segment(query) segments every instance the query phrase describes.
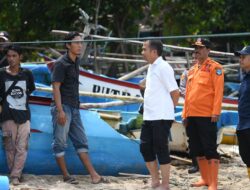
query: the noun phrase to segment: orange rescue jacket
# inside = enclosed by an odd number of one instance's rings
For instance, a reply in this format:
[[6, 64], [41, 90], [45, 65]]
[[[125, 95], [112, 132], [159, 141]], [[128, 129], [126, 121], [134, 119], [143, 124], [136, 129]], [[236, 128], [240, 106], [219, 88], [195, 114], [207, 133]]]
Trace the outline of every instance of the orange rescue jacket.
[[204, 61], [200, 67], [197, 63], [189, 70], [188, 75], [188, 79], [186, 87], [186, 94], [182, 117], [185, 118], [192, 116], [201, 117], [210, 117], [213, 115], [220, 115], [223, 96], [224, 82], [224, 72], [222, 67], [220, 64], [209, 58]]

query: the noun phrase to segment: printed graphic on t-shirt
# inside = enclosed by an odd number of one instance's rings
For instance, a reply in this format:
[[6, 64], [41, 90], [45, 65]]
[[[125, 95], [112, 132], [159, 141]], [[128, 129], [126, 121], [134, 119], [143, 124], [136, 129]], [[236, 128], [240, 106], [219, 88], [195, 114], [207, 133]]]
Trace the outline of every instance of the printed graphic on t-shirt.
[[[22, 81], [18, 81], [7, 96], [7, 101], [11, 109], [22, 110], [27, 110], [26, 105], [27, 96], [26, 93], [26, 81], [24, 80]], [[6, 81], [5, 84], [5, 88], [6, 86], [5, 92], [7, 92], [11, 85], [12, 85], [13, 81]]]

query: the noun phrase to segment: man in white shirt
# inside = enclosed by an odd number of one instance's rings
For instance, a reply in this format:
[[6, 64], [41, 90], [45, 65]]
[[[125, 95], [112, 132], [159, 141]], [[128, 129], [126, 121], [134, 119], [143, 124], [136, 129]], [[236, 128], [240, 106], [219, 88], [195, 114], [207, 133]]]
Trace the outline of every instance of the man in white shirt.
[[[168, 144], [168, 138], [171, 126], [174, 119], [174, 109], [178, 102], [179, 96], [179, 89], [175, 79], [174, 72], [171, 66], [162, 58], [163, 46], [160, 40], [149, 40], [143, 43], [142, 54], [145, 60], [150, 64], [146, 79], [146, 87], [144, 97], [144, 108], [142, 129], [140, 138], [141, 142], [140, 146], [140, 150], [145, 161], [148, 169], [152, 178], [152, 182], [151, 184], [152, 188], [156, 188], [164, 190], [168, 190], [169, 188], [170, 159]], [[156, 158], [157, 158], [160, 166], [162, 182], [160, 184], [160, 177], [158, 171], [158, 164]]]

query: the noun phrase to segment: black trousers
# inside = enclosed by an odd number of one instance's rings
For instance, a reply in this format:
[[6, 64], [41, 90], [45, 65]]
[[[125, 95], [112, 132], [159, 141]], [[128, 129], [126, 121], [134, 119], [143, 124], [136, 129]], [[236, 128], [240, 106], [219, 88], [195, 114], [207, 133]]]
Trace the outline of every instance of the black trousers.
[[145, 162], [149, 162], [153, 161], [157, 158], [159, 162], [160, 165], [166, 164], [170, 163], [170, 158], [168, 144], [168, 140], [171, 126], [173, 121], [171, 120], [154, 120], [152, 121], [144, 121], [142, 125], [141, 135], [140, 140], [141, 140], [140, 147], [140, 151], [145, 161]]
[[205, 156], [208, 159], [219, 159], [219, 155], [217, 152], [217, 143], [216, 145], [217, 137], [217, 127], [215, 122], [211, 122], [211, 117], [188, 117], [187, 120], [187, 134], [189, 138], [189, 144], [190, 150], [193, 156], [197, 157], [201, 157]]
[[239, 152], [241, 157], [243, 161], [247, 166], [248, 167], [250, 167], [250, 127], [249, 129], [239, 130], [237, 130], [237, 135], [239, 146]]

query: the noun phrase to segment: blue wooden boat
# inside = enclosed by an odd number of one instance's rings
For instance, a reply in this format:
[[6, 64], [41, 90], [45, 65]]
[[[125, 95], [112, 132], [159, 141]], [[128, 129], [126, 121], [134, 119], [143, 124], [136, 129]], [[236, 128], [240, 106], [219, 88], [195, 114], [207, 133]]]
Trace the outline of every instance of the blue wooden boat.
[[[236, 133], [236, 129], [238, 122], [239, 118], [238, 117], [238, 111], [232, 110], [222, 110], [221, 113], [219, 120], [217, 123], [217, 130], [218, 128], [217, 137], [217, 144], [229, 144], [233, 145], [234, 144], [238, 144], [237, 139]], [[182, 112], [182, 107], [177, 107], [175, 117], [176, 121], [181, 125], [182, 120], [181, 116]], [[186, 141], [185, 144], [187, 144]]]
[[[89, 143], [90, 150], [89, 154], [94, 166], [99, 173], [103, 175], [116, 175], [120, 172], [127, 173], [131, 173], [146, 174], [147, 172], [144, 162], [139, 150], [139, 144], [138, 140], [132, 140], [121, 134], [112, 128], [105, 122], [101, 119], [97, 112], [93, 111], [81, 110], [81, 118], [83, 122]], [[32, 115], [31, 120], [31, 129], [32, 127], [31, 137], [29, 143], [29, 149], [28, 156], [23, 173], [40, 174], [59, 174], [60, 172], [55, 161], [51, 148], [52, 136], [52, 128], [50, 111], [50, 107], [48, 104], [48, 100], [40, 97], [38, 98], [33, 98], [30, 105]], [[80, 162], [74, 149], [70, 142], [65, 157], [70, 173], [75, 174], [87, 174], [87, 172]], [[7, 173], [8, 170], [6, 160], [2, 158], [6, 157], [1, 145], [0, 150], [0, 173]], [[0, 144], [2, 144], [2, 140], [0, 138]]]
[[[79, 79], [80, 83], [78, 88], [83, 91], [90, 92], [107, 94], [128, 95], [137, 97], [141, 97], [139, 85], [132, 82], [125, 81], [121, 81], [116, 79], [91, 73], [81, 69]], [[46, 64], [38, 64], [26, 63], [21, 65], [23, 66], [21, 67], [31, 70], [33, 74], [36, 84], [36, 86], [43, 87], [51, 87], [51, 75], [49, 70]], [[134, 111], [138, 111], [140, 104], [138, 103], [129, 104], [120, 106], [116, 106], [105, 108], [107, 110]], [[100, 103], [114, 101], [109, 98], [99, 98], [87, 96], [80, 96], [80, 102], [85, 103]], [[51, 93], [45, 92], [36, 91], [32, 94], [39, 97], [47, 97], [51, 98], [52, 97]]]
[[0, 176], [0, 184], [1, 190], [9, 190], [9, 180], [7, 176]]

